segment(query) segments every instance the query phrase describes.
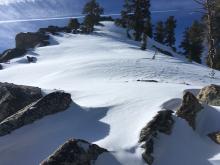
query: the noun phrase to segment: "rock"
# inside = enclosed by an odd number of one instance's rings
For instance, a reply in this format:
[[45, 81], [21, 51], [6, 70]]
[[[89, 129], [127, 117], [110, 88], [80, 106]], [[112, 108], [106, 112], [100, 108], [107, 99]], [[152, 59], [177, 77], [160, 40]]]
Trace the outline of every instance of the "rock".
[[6, 83], [0, 83], [0, 122], [10, 116], [17, 112], [21, 109], [35, 101], [39, 100], [42, 96], [42, 93], [40, 88], [34, 87], [17, 85]]
[[158, 81], [156, 80], [141, 80], [139, 79], [136, 81], [141, 82], [147, 82], [158, 83]]
[[4, 63], [12, 59], [24, 56], [26, 54], [26, 50], [24, 49], [15, 48], [13, 49], [9, 49], [3, 52], [1, 56], [0, 57], [0, 63]]
[[220, 144], [220, 132], [216, 132], [212, 133], [208, 135], [215, 143]]
[[195, 131], [196, 127], [196, 118], [197, 114], [204, 108], [202, 106], [197, 99], [192, 93], [188, 92], [186, 92], [183, 97], [183, 99], [182, 103], [180, 107], [177, 111], [176, 113], [178, 117], [180, 117], [186, 120], [189, 124]]
[[50, 33], [54, 35], [56, 35], [60, 32], [64, 32], [69, 33], [71, 32], [71, 29], [67, 27], [63, 27], [53, 26], [49, 26], [46, 28], [40, 28], [38, 31], [38, 32], [43, 33]]
[[173, 111], [169, 110], [165, 110], [163, 111], [159, 111], [157, 115], [143, 128], [140, 134], [140, 137], [139, 142], [143, 142], [147, 140], [153, 134], [157, 134], [157, 132], [163, 133], [168, 135], [171, 134], [172, 130], [172, 127], [174, 123], [174, 121], [172, 117]]
[[36, 59], [38, 58], [34, 57], [27, 56], [27, 61], [30, 63], [34, 63], [38, 60]]
[[29, 33], [20, 33], [16, 35], [16, 48], [23, 49], [35, 48], [37, 46], [45, 46], [49, 45], [49, 36], [44, 33], [39, 32], [33, 33], [27, 32]]
[[0, 63], [0, 70], [4, 69], [3, 68], [3, 67]]
[[197, 97], [199, 100], [200, 101], [207, 104], [214, 106], [220, 106], [220, 86], [218, 85], [212, 85], [205, 87], [202, 89], [200, 91]]
[[144, 149], [145, 147], [145, 150], [143, 154], [142, 155], [143, 159], [148, 163], [146, 164], [152, 165], [154, 161], [154, 157], [152, 155], [154, 151], [154, 142], [152, 138], [151, 139], [150, 138], [148, 142], [147, 140], [143, 147]]
[[83, 140], [78, 140], [72, 139], [74, 140], [70, 140], [67, 142], [62, 146], [51, 156], [46, 160], [41, 163], [41, 165], [90, 165], [94, 164], [94, 162], [99, 156], [100, 155], [105, 152], [109, 152], [105, 149], [101, 148], [98, 146], [94, 144], [91, 144]]
[[10, 133], [14, 130], [31, 123], [44, 117], [45, 116], [53, 114], [64, 111], [69, 107], [72, 102], [70, 94], [62, 92], [54, 92], [50, 94], [49, 94], [37, 101], [27, 106], [13, 115], [7, 118], [0, 123], [0, 136], [3, 136]]
[[142, 155], [143, 159], [150, 165], [153, 163], [154, 159], [154, 158], [152, 155], [154, 151], [154, 138], [156, 138], [159, 132], [160, 133], [161, 133], [169, 135], [172, 133], [173, 123], [174, 125], [174, 120], [172, 116], [173, 112], [174, 111], [169, 110], [165, 110], [163, 111], [159, 111], [157, 115], [143, 128], [140, 134], [139, 141], [139, 143], [145, 142], [144, 143], [142, 146], [145, 150], [145, 151]]

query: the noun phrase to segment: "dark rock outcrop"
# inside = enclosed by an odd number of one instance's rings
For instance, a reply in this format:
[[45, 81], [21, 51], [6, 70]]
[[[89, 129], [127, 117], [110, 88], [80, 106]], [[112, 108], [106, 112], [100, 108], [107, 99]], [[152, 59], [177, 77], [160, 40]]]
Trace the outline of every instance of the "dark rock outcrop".
[[153, 163], [154, 159], [154, 158], [152, 155], [154, 151], [154, 137], [155, 139], [158, 135], [158, 133], [161, 133], [169, 135], [172, 133], [173, 123], [174, 125], [174, 120], [172, 116], [173, 112], [174, 111], [169, 110], [165, 110], [163, 111], [159, 111], [157, 115], [153, 118], [153, 120], [148, 123], [142, 130], [140, 134], [139, 143], [145, 143], [141, 146], [145, 149], [145, 151], [142, 155], [143, 159], [150, 165]]
[[101, 148], [98, 146], [94, 144], [91, 144], [83, 140], [76, 140], [72, 139], [74, 140], [70, 140], [67, 142], [62, 146], [51, 156], [48, 159], [41, 163], [41, 165], [92, 165], [94, 162], [99, 156], [100, 155], [105, 152], [109, 152], [105, 149]]
[[188, 92], [186, 92], [183, 97], [182, 105], [180, 107], [177, 111], [176, 113], [178, 117], [180, 117], [186, 120], [189, 124], [195, 131], [196, 127], [196, 118], [197, 114], [204, 108], [202, 106], [197, 99], [192, 93]]
[[141, 80], [139, 79], [136, 81], [141, 82], [147, 82], [158, 83], [158, 81], [156, 80]]
[[197, 97], [201, 102], [211, 105], [216, 106], [220, 106], [220, 86], [218, 85], [211, 85], [206, 87], [205, 87], [202, 89], [200, 91]]
[[9, 49], [3, 52], [1, 56], [0, 57], [0, 63], [4, 63], [12, 59], [24, 56], [26, 54], [26, 50], [25, 49], [15, 48], [13, 49]]
[[50, 33], [54, 35], [56, 35], [60, 32], [64, 32], [69, 33], [71, 32], [71, 29], [67, 27], [63, 27], [53, 26], [49, 26], [46, 28], [40, 28], [38, 31], [38, 32], [43, 33]]
[[15, 114], [7, 118], [0, 123], [0, 136], [3, 136], [10, 133], [14, 130], [31, 123], [44, 117], [45, 116], [57, 113], [58, 112], [64, 111], [69, 107], [72, 102], [70, 94], [62, 92], [54, 92], [50, 94], [49, 94], [37, 101], [29, 105]]
[[10, 116], [17, 112], [21, 109], [35, 101], [39, 100], [42, 96], [41, 89], [36, 87], [32, 87], [26, 86], [17, 85], [6, 83], [0, 83], [0, 122]]
[[3, 67], [0, 63], [0, 70], [4, 69], [3, 68]]
[[44, 33], [39, 32], [33, 33], [27, 32], [29, 33], [21, 33], [17, 34], [15, 39], [16, 41], [16, 48], [20, 49], [24, 49], [35, 48], [37, 46], [45, 46], [49, 45], [49, 36]]
[[216, 143], [220, 145], [220, 132], [213, 132], [215, 133], [210, 133], [208, 136]]
[[35, 63], [37, 60], [37, 58], [35, 57], [27, 56], [27, 59], [28, 63]]

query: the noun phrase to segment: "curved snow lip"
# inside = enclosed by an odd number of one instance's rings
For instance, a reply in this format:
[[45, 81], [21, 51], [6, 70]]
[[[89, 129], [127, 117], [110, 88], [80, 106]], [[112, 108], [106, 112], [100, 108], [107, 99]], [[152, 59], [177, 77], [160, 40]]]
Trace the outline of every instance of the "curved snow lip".
[[[119, 28], [114, 26], [113, 22], [107, 22], [104, 27], [96, 27], [101, 29], [91, 35], [82, 35], [66, 34], [54, 37], [59, 44], [46, 47], [38, 48], [34, 51], [38, 56], [38, 62], [30, 65], [23, 64], [15, 65], [0, 72], [0, 79], [4, 81], [41, 87], [43, 89], [62, 89], [71, 93], [73, 99], [78, 105], [72, 105], [68, 111], [51, 116], [18, 130], [7, 136], [0, 139], [0, 161], [5, 165], [14, 165], [13, 163], [25, 165], [36, 164], [52, 153], [59, 145], [71, 138], [85, 139], [111, 151], [112, 156], [121, 164], [132, 165], [145, 165], [141, 156], [142, 151], [139, 147], [138, 142], [138, 137], [142, 129], [162, 107], [175, 109], [178, 105], [182, 96], [182, 91], [189, 89], [197, 89], [204, 85], [211, 83], [219, 83], [219, 78], [211, 80], [208, 76], [209, 69], [200, 65], [187, 63], [176, 57], [169, 57], [159, 53], [155, 60], [151, 60], [154, 50], [143, 51], [139, 50], [138, 44], [128, 40], [124, 34], [124, 29]], [[177, 160], [181, 162], [188, 158], [192, 158], [196, 164], [203, 161], [206, 163], [209, 158], [220, 152], [216, 146], [211, 140], [201, 137], [190, 129], [185, 121], [178, 119], [178, 123], [173, 136], [158, 142], [158, 160], [161, 164], [157, 165], [164, 165], [163, 159], [169, 162]], [[146, 82], [148, 83], [140, 83], [135, 80], [142, 80], [151, 79], [158, 80], [158, 83]], [[193, 147], [192, 151], [202, 157], [196, 162], [196, 157], [192, 157], [189, 147]], [[179, 151], [183, 147], [180, 153], [185, 155], [181, 157], [175, 158], [175, 153]], [[210, 153], [205, 153], [205, 149], [210, 150]], [[190, 140], [195, 141], [195, 144], [191, 144]], [[183, 130], [182, 134], [178, 135], [180, 130]], [[171, 145], [169, 150], [165, 149]], [[218, 72], [215, 74], [220, 77]], [[186, 85], [186, 83], [195, 85]], [[45, 150], [41, 149], [47, 146]], [[174, 164], [180, 164], [176, 161]], [[167, 152], [168, 155], [163, 155]]]
[[[12, 165], [8, 158], [11, 147], [13, 147], [15, 152], [13, 159], [19, 160], [26, 164], [37, 164], [47, 156], [51, 154], [59, 145], [68, 140], [72, 138], [81, 138], [93, 142], [103, 138], [107, 136], [109, 131], [109, 125], [99, 121], [99, 119], [103, 118], [106, 114], [110, 107], [90, 108], [83, 108], [76, 104], [72, 103], [71, 107], [65, 112], [60, 113], [46, 117], [30, 125], [25, 126], [13, 132], [9, 135], [0, 138], [0, 142], [1, 146], [0, 151], [1, 155], [1, 163], [5, 164]], [[34, 146], [34, 152], [39, 154], [36, 155], [31, 152], [33, 148], [27, 148], [24, 146]], [[16, 152], [17, 149], [23, 151], [19, 153]], [[27, 153], [24, 156], [23, 153]], [[12, 140], [15, 138], [17, 140]]]

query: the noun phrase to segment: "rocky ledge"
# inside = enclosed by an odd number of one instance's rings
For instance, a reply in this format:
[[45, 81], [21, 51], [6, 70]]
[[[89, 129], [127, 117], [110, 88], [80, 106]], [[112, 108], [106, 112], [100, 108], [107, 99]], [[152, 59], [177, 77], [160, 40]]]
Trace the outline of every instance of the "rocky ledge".
[[212, 85], [204, 87], [205, 88], [201, 89], [197, 97], [201, 102], [214, 106], [220, 106], [220, 86], [218, 85], [216, 85], [212, 84]]
[[178, 117], [180, 117], [186, 120], [191, 127], [195, 130], [196, 128], [196, 119], [197, 115], [203, 108], [202, 106], [197, 99], [192, 93], [188, 92], [186, 92], [183, 97], [182, 103], [180, 107], [177, 111], [176, 113]]
[[31, 123], [44, 117], [45, 116], [57, 113], [58, 112], [64, 111], [69, 107], [72, 102], [70, 94], [62, 92], [54, 92], [50, 94], [49, 94], [37, 101], [27, 106], [21, 110], [9, 117], [4, 120], [0, 123], [0, 136], [2, 136], [6, 135], [19, 128], [23, 126]]
[[1, 122], [8, 117], [16, 113], [23, 108], [28, 105], [38, 100], [42, 97], [42, 93], [40, 88], [27, 86], [18, 85], [7, 83], [0, 83], [0, 122]]
[[157, 138], [159, 132], [160, 133], [161, 133], [169, 135], [172, 133], [172, 129], [174, 124], [174, 120], [172, 116], [173, 112], [174, 111], [169, 110], [165, 110], [163, 111], [159, 111], [157, 115], [153, 118], [153, 120], [148, 123], [142, 130], [140, 134], [139, 143], [145, 143], [141, 146], [145, 149], [145, 151], [142, 155], [143, 159], [150, 165], [154, 162], [154, 158], [152, 154], [153, 154], [154, 150], [154, 138]]
[[24, 56], [26, 54], [26, 50], [25, 49], [15, 48], [14, 49], [10, 49], [6, 50], [1, 54], [3, 55], [0, 55], [0, 63], [4, 63], [12, 59]]
[[210, 133], [208, 136], [216, 143], [220, 145], [220, 132], [213, 132], [215, 133]]
[[100, 155], [105, 152], [109, 152], [105, 149], [101, 148], [98, 146], [94, 144], [91, 144], [83, 140], [77, 140], [73, 139], [68, 141], [63, 145], [53, 154], [46, 160], [41, 163], [41, 165], [90, 165], [94, 164], [94, 162], [99, 156]]

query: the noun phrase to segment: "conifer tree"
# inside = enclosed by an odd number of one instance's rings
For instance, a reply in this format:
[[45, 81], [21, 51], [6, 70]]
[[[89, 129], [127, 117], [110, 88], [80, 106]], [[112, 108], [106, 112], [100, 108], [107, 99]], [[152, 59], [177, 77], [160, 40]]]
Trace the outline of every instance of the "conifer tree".
[[164, 42], [165, 36], [165, 32], [164, 23], [161, 21], [160, 21], [156, 24], [154, 36], [154, 40], [158, 42], [163, 44]]
[[[125, 1], [122, 12], [121, 13], [122, 19], [122, 23], [127, 29], [127, 33], [129, 37], [129, 32], [130, 30], [134, 30], [134, 36], [136, 41], [141, 41], [143, 33], [147, 33], [148, 35], [148, 36], [152, 37], [152, 28], [151, 21], [150, 4], [150, 0], [125, 0]], [[146, 25], [150, 26], [148, 27], [146, 27]], [[148, 29], [146, 31], [145, 27], [146, 28]]]
[[143, 14], [145, 26], [144, 27], [144, 31], [148, 37], [149, 36], [151, 39], [153, 36], [153, 32], [152, 25], [151, 20], [152, 22], [151, 17], [151, 13], [150, 9], [151, 5], [150, 0], [142, 0], [142, 5], [141, 3], [142, 8], [142, 12], [145, 14]]
[[68, 26], [68, 28], [73, 29], [75, 31], [77, 31], [79, 29], [80, 25], [80, 22], [79, 24], [78, 19], [73, 18], [75, 19], [70, 19]]
[[83, 11], [82, 13], [86, 15], [84, 19], [84, 22], [83, 23], [85, 27], [84, 27], [86, 32], [89, 33], [93, 31], [94, 30], [94, 26], [99, 23], [100, 18], [101, 14], [105, 13], [104, 12], [103, 8], [100, 6], [98, 2], [95, 1], [97, 0], [90, 0], [84, 7]]
[[125, 0], [123, 7], [123, 10], [121, 12], [121, 19], [120, 23], [123, 25], [121, 26], [127, 29], [127, 37], [130, 38], [130, 34], [129, 33], [132, 28], [133, 30], [133, 22], [134, 22], [133, 18], [133, 14], [132, 14], [134, 10], [133, 9], [134, 4], [133, 0]]
[[202, 6], [204, 14], [204, 21], [206, 28], [206, 37], [208, 45], [208, 51], [207, 62], [208, 66], [209, 66], [214, 69], [218, 69], [220, 70], [220, 30], [219, 31], [220, 27], [220, 0], [193, 0]]
[[177, 25], [177, 21], [175, 20], [174, 16], [170, 16], [165, 23], [165, 44], [170, 47], [174, 49], [175, 51], [175, 44], [176, 40], [175, 35], [175, 30]]
[[198, 63], [201, 63], [201, 56], [204, 48], [203, 45], [203, 36], [204, 32], [201, 23], [197, 22], [199, 21], [194, 21], [191, 27], [186, 29], [184, 33], [184, 38], [180, 46], [184, 50], [183, 54], [187, 56], [187, 59], [188, 57], [190, 61], [194, 61]]

